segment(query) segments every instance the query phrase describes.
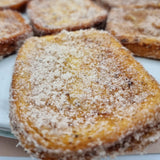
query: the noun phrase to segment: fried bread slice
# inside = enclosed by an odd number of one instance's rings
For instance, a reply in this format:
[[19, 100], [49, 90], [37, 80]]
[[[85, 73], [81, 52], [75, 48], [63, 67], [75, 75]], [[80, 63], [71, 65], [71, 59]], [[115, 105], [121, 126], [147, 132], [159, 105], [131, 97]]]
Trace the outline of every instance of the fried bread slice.
[[72, 30], [76, 30], [89, 28], [93, 27], [100, 28], [105, 28], [106, 20], [107, 16], [107, 12], [103, 9], [89, 0], [60, 0], [56, 1], [52, 0], [35, 0], [30, 2], [27, 8], [27, 12], [36, 35], [43, 35], [55, 33], [59, 32], [64, 29], [71, 31]]
[[26, 24], [26, 23], [24, 19], [18, 12], [14, 11], [7, 9], [9, 10], [1, 10], [0, 13], [0, 56], [5, 56], [12, 53], [20, 47], [24, 40], [32, 35], [32, 29], [30, 25]]
[[131, 8], [160, 8], [160, 0], [95, 0], [104, 6], [108, 8], [118, 7]]
[[129, 49], [137, 56], [147, 57], [151, 58], [160, 59], [160, 37], [159, 39], [160, 33], [160, 9], [129, 9], [116, 8], [112, 9], [109, 15], [106, 29], [113, 35], [118, 39], [120, 40], [123, 45]]
[[131, 55], [128, 50], [121, 45], [118, 41], [105, 31], [100, 31], [93, 29], [88, 30], [82, 30], [73, 32], [63, 31], [56, 35], [41, 37], [33, 37], [27, 40], [19, 51], [12, 80], [10, 118], [12, 131], [20, 141], [22, 146], [31, 154], [40, 158], [50, 160], [62, 159], [69, 160], [99, 158], [116, 151], [120, 152], [130, 150], [135, 145], [137, 148], [153, 141], [160, 137], [160, 135], [150, 139], [149, 137], [157, 134], [157, 130], [160, 120], [159, 116], [160, 112], [160, 88], [158, 84]]
[[29, 0], [0, 0], [0, 9], [8, 9], [19, 10], [20, 11], [24, 9], [28, 1], [29, 3]]

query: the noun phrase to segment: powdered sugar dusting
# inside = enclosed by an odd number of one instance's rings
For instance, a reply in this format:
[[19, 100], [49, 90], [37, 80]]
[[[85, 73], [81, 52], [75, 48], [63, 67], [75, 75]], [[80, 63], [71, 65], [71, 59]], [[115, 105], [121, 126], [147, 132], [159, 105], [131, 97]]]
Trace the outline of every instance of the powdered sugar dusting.
[[[26, 45], [30, 46], [27, 50], [22, 48], [18, 56], [25, 56], [26, 62], [21, 59], [17, 59], [16, 66], [20, 69], [14, 73], [21, 77], [21, 81], [18, 80], [14, 91], [14, 96], [21, 100], [19, 108], [21, 111], [20, 118], [26, 124], [31, 124], [31, 128], [41, 137], [46, 147], [50, 148], [50, 144], [55, 144], [54, 149], [64, 149], [66, 153], [72, 150], [77, 151], [88, 147], [101, 146], [103, 143], [104, 133], [108, 139], [108, 146], [112, 141], [113, 135], [119, 134], [118, 136], [120, 139], [133, 132], [133, 128], [126, 128], [134, 123], [134, 117], [138, 112], [142, 106], [146, 102], [148, 97], [154, 97], [159, 92], [158, 88], [154, 87], [150, 84], [146, 85], [150, 78], [146, 74], [144, 77], [144, 70], [136, 70], [139, 65], [129, 54], [126, 54], [127, 50], [122, 47], [119, 43], [115, 46], [115, 40], [104, 31], [98, 31], [91, 29], [91, 30], [72, 32], [64, 31], [57, 35], [48, 37], [32, 38], [26, 41]], [[145, 118], [146, 124], [150, 124], [153, 120], [146, 118], [148, 109], [153, 106], [152, 102], [148, 102], [148, 108], [142, 112], [141, 116]], [[138, 124], [142, 125], [141, 119]], [[129, 66], [129, 61], [132, 61]]]

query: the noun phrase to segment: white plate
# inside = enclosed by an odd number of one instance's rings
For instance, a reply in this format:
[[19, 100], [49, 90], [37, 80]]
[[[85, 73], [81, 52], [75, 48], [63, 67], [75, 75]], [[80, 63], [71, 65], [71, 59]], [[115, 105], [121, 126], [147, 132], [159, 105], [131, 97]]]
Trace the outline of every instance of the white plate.
[[14, 66], [16, 55], [12, 55], [8, 57], [1, 60], [0, 63], [0, 129], [5, 131], [9, 131], [10, 130], [9, 119], [8, 114], [9, 116], [9, 90], [12, 77], [12, 74]]
[[160, 83], [160, 60], [155, 60], [151, 59], [143, 58], [136, 57], [135, 59], [142, 64], [147, 71]]

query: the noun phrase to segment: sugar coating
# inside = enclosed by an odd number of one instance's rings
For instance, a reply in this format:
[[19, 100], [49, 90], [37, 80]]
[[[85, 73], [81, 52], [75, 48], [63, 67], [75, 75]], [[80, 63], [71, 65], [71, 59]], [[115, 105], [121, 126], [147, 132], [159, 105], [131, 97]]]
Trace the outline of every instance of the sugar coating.
[[[24, 20], [23, 19], [19, 14], [14, 11], [8, 10], [3, 10], [1, 11], [0, 12], [0, 41], [2, 41], [8, 38], [11, 38], [21, 33], [24, 33], [26, 29], [26, 25]], [[16, 15], [18, 14], [18, 16]]]
[[135, 38], [141, 38], [139, 37], [148, 38], [156, 38], [158, 42], [159, 41], [160, 29], [160, 10], [156, 9], [124, 9], [121, 8], [117, 9], [113, 9], [111, 12], [109, 17], [108, 18], [108, 27], [107, 27], [109, 31], [114, 33], [115, 35], [119, 37], [122, 36], [128, 36], [134, 35]]
[[160, 0], [126, 0], [128, 1], [120, 0], [113, 1], [111, 0], [99, 0], [101, 1], [105, 4], [107, 4], [111, 7], [119, 7], [119, 6], [123, 7], [128, 6], [140, 8], [149, 7], [157, 7], [158, 9], [160, 2]]
[[[155, 106], [154, 102], [147, 99], [154, 99], [159, 91], [159, 87], [153, 87], [153, 85], [146, 82], [154, 80], [142, 69], [138, 70], [139, 65], [128, 52], [125, 48], [124, 48], [105, 31], [98, 31], [91, 29], [91, 30], [72, 32], [63, 31], [56, 36], [37, 38], [35, 37], [28, 40], [20, 51], [17, 60], [14, 74], [20, 78], [12, 89], [12, 95], [11, 100], [14, 104], [11, 111], [12, 116], [14, 117], [12, 113], [20, 112], [16, 120], [13, 117], [12, 119], [20, 123], [19, 131], [13, 130], [18, 137], [17, 131], [27, 135], [27, 143], [33, 143], [39, 150], [38, 155], [42, 151], [58, 153], [69, 153], [73, 150], [79, 154], [87, 148], [98, 146], [99, 156], [104, 156], [106, 153], [103, 146], [105, 140], [97, 135], [104, 134], [106, 139], [120, 133], [118, 141], [136, 131], [130, 126], [134, 121], [136, 115], [140, 110], [143, 104], [147, 103], [147, 107], [143, 109], [141, 116], [145, 121], [145, 125], [150, 123], [154, 124], [154, 115], [148, 113], [148, 109], [159, 107], [158, 101]], [[123, 126], [121, 126], [123, 122], [127, 122], [127, 128], [127, 133], [121, 132]], [[35, 133], [33, 137], [24, 131], [27, 125], [28, 131]], [[139, 120], [137, 130], [143, 126], [143, 120]], [[115, 142], [109, 143], [105, 145], [106, 148]], [[40, 143], [36, 140], [41, 138]], [[25, 45], [29, 46], [26, 50]], [[19, 105], [15, 106], [18, 101]], [[86, 143], [83, 147], [84, 140]], [[114, 43], [118, 43], [117, 47]], [[98, 153], [95, 148], [96, 155]], [[129, 66], [129, 61], [132, 61]], [[54, 144], [53, 148], [50, 146]]]
[[99, 7], [89, 0], [67, 0], [69, 1], [63, 0], [54, 1], [52, 0], [37, 0], [30, 2], [30, 3], [27, 11], [32, 23], [41, 26], [47, 29], [61, 28], [77, 26], [86, 25], [87, 27], [89, 23], [92, 27], [92, 25], [99, 20], [100, 22], [102, 18], [102, 17], [106, 17], [107, 12], [103, 9]]
[[17, 50], [22, 44], [24, 41], [26, 39], [31, 36], [33, 35], [31, 26], [23, 19], [23, 18], [18, 12], [7, 9], [5, 10], [1, 10], [0, 13], [0, 48], [1, 48], [0, 52], [0, 56], [5, 56], [10, 54]]

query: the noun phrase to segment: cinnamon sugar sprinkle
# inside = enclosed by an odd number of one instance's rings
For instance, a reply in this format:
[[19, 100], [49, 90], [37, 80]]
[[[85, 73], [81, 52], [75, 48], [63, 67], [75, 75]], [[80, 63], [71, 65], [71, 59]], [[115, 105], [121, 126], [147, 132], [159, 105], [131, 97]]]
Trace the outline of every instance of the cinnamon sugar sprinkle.
[[159, 41], [160, 31], [160, 10], [158, 9], [130, 9], [116, 8], [112, 10], [108, 19], [108, 26], [107, 28], [117, 36], [119, 37], [122, 36], [130, 36], [134, 35], [135, 38], [141, 38], [139, 37], [150, 38], [156, 38], [157, 41]]
[[77, 26], [82, 25], [94, 24], [96, 20], [96, 22], [101, 19], [101, 17], [106, 17], [107, 12], [103, 9], [96, 5], [92, 2], [89, 0], [60, 0], [56, 1], [50, 0], [36, 0], [31, 2], [27, 10], [29, 16], [33, 22], [33, 23], [41, 26], [45, 28], [51, 29], [69, 27]]
[[[74, 132], [81, 133], [81, 136], [89, 135], [91, 130], [90, 138], [104, 130], [107, 136], [112, 129], [104, 128], [108, 122], [108, 128], [113, 123], [113, 130], [119, 130], [118, 122], [124, 119], [129, 121], [138, 111], [141, 106], [141, 103], [145, 102], [149, 96], [154, 96], [158, 91], [158, 89], [154, 88], [153, 89], [151, 84], [146, 85], [150, 78], [146, 76], [144, 78], [144, 70], [138, 72], [137, 69], [138, 63], [128, 54], [126, 54], [127, 50], [119, 45], [116, 46], [113, 38], [104, 31], [97, 31], [92, 29], [87, 31], [83, 31], [71, 32], [63, 31], [59, 34], [54, 36], [37, 38], [36, 37], [28, 39], [19, 54], [19, 56], [23, 55], [26, 59], [18, 59], [16, 62], [16, 68], [15, 73], [21, 77], [21, 80], [17, 81], [16, 87], [13, 88], [16, 99], [13, 96], [13, 101], [17, 101], [17, 99], [21, 99], [20, 106], [20, 119], [26, 124], [31, 122], [32, 126], [30, 126], [41, 132], [41, 137], [50, 137], [49, 141], [54, 143], [56, 140], [56, 145], [67, 145], [59, 137], [66, 135], [70, 135], [68, 141], [72, 142], [75, 139]], [[102, 144], [102, 140], [98, 139], [94, 142], [86, 144], [89, 146], [93, 146]], [[95, 130], [94, 127], [100, 118], [101, 120], [100, 126]], [[76, 145], [80, 143], [77, 139]], [[148, 107], [153, 105], [150, 102]], [[29, 48], [24, 48], [26, 44]], [[131, 60], [133, 63], [128, 64]], [[143, 115], [145, 118], [145, 110]], [[44, 144], [47, 145], [47, 140]]]
[[22, 19], [20, 20], [17, 15], [19, 13], [9, 10], [2, 10], [4, 11], [0, 11], [0, 40], [3, 39], [7, 38], [11, 38], [12, 36], [16, 36], [18, 34], [22, 32], [26, 32], [25, 31], [26, 28], [24, 26], [26, 25], [25, 22], [22, 22]]

